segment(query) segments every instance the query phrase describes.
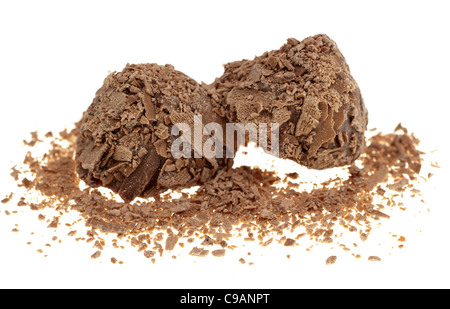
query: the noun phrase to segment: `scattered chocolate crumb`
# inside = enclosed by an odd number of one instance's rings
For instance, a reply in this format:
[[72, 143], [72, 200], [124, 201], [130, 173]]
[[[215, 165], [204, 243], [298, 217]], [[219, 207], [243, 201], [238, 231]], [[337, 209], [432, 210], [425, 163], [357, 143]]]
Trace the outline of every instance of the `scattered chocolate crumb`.
[[110, 263], [116, 264], [117, 263], [117, 259], [115, 257], [111, 257], [110, 261], [112, 262]]
[[21, 174], [19, 170], [16, 169], [16, 166], [15, 166], [11, 168], [12, 172], [10, 174], [16, 182], [17, 181], [19, 180], [19, 175]]
[[226, 250], [224, 249], [218, 249], [214, 250], [210, 253], [214, 256], [217, 257], [221, 257], [225, 256], [226, 252]]
[[2, 198], [1, 203], [5, 204], [9, 202], [12, 198], [14, 194], [11, 192], [10, 194], [3, 199]]
[[204, 257], [208, 255], [209, 254], [209, 250], [202, 249], [202, 248], [195, 247], [190, 251], [189, 255], [200, 257]]
[[366, 233], [362, 233], [360, 234], [360, 238], [362, 241], [366, 241], [368, 239], [368, 235]]
[[32, 132], [30, 133], [31, 135], [31, 140], [29, 141], [23, 140], [24, 145], [31, 147], [34, 147], [37, 142], [41, 142], [38, 137], [38, 133], [36, 132]]
[[97, 240], [96, 240], [94, 244], [95, 245], [93, 246], [99, 250], [103, 250], [103, 247], [101, 243]]
[[152, 258], [156, 253], [155, 251], [149, 250], [145, 250], [144, 253], [143, 253], [146, 258]]
[[381, 258], [377, 256], [369, 256], [368, 259], [368, 261], [375, 262], [381, 261]]
[[337, 257], [337, 256], [332, 255], [334, 256], [329, 256], [326, 260], [326, 265], [331, 265], [336, 263]]
[[220, 257], [225, 256], [226, 251], [224, 250], [226, 249], [219, 249], [211, 251], [211, 253], [213, 256]]
[[294, 239], [287, 238], [285, 242], [284, 241], [284, 246], [294, 246], [296, 243]]
[[53, 219], [47, 227], [48, 228], [57, 228], [59, 223], [59, 217], [54, 217]]
[[272, 243], [273, 239], [274, 238], [271, 238], [265, 241], [261, 244], [263, 247], [267, 246]]
[[239, 261], [241, 264], [245, 264], [247, 262], [242, 258], [240, 258]]
[[91, 255], [91, 259], [96, 259], [100, 257], [101, 255], [101, 251], [97, 250], [94, 254]]
[[170, 251], [174, 249], [175, 246], [178, 241], [178, 236], [174, 235], [171, 235], [166, 238], [165, 249], [166, 251]]

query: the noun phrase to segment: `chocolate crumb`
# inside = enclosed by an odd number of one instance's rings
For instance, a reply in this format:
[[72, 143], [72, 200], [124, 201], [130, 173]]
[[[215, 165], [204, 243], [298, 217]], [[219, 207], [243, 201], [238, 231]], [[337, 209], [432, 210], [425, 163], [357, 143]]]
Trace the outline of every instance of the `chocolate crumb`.
[[166, 251], [170, 251], [174, 249], [175, 246], [178, 241], [178, 237], [179, 236], [171, 235], [167, 237], [165, 245], [165, 249]]
[[377, 262], [382, 261], [380, 260], [382, 259], [377, 256], [369, 256], [368, 259], [368, 261], [375, 262]]
[[337, 260], [337, 256], [332, 255], [334, 256], [329, 256], [326, 260], [326, 265], [330, 265], [335, 264]]
[[101, 255], [101, 251], [97, 250], [94, 254], [91, 255], [91, 259], [96, 259], [100, 257]]
[[214, 250], [210, 253], [214, 256], [217, 257], [221, 257], [225, 256], [226, 250], [224, 249], [216, 249], [218, 250]]
[[366, 241], [368, 239], [368, 235], [366, 233], [362, 233], [360, 234], [360, 238], [362, 241]]
[[55, 228], [55, 230], [58, 226], [59, 222], [59, 217], [54, 217], [53, 219], [47, 227], [48, 228]]
[[284, 241], [284, 246], [294, 246], [296, 243], [294, 239], [287, 238], [285, 242]]
[[209, 250], [202, 249], [202, 248], [195, 247], [190, 251], [189, 255], [194, 256], [200, 257], [204, 257], [208, 255], [209, 254]]
[[145, 250], [144, 252], [144, 256], [147, 258], [152, 258], [156, 253], [155, 251], [149, 250]]
[[11, 192], [10, 194], [1, 200], [1, 203], [5, 204], [9, 202], [12, 198], [13, 197], [13, 193]]

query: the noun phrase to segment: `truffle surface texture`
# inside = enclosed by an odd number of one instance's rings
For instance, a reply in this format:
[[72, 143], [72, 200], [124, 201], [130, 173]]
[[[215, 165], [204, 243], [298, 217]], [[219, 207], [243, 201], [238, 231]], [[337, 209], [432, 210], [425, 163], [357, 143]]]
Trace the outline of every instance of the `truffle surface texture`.
[[[349, 67], [334, 41], [325, 35], [320, 34], [300, 41], [290, 38], [280, 49], [267, 52], [251, 60], [236, 61], [226, 64], [224, 74], [210, 85], [204, 85], [213, 99], [216, 110], [230, 121], [246, 124], [277, 123], [279, 127], [279, 157], [289, 159], [310, 168], [323, 169], [351, 164], [362, 152], [365, 145], [364, 135], [368, 121], [368, 115], [358, 85], [351, 75]], [[273, 142], [269, 139], [269, 145]]]
[[[194, 152], [202, 152], [194, 146], [194, 115], [202, 115], [202, 129], [206, 123], [214, 122], [225, 126], [225, 119], [214, 113], [210, 98], [204, 89], [195, 81], [170, 65], [144, 64], [127, 65], [121, 72], [114, 72], [107, 76], [102, 87], [97, 91], [93, 101], [81, 119], [80, 134], [77, 140], [76, 160], [78, 164], [77, 171], [81, 179], [93, 187], [107, 187], [120, 195], [124, 201], [130, 202], [137, 197], [150, 197], [170, 189], [188, 187], [204, 182], [222, 168], [232, 163], [232, 159], [208, 158], [195, 156]], [[191, 132], [191, 140], [185, 140], [190, 155], [173, 157], [171, 149], [173, 142], [184, 134], [181, 130], [179, 137], [171, 134], [173, 125], [181, 123], [189, 125]], [[199, 137], [204, 141], [209, 135], [203, 135]], [[224, 147], [218, 142], [215, 147]], [[185, 150], [181, 146], [180, 151]]]

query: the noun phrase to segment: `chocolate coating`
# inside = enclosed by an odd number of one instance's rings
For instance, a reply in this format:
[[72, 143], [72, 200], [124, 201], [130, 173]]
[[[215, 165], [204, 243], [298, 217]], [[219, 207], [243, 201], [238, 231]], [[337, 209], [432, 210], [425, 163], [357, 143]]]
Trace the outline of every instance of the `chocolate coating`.
[[162, 66], [155, 64], [140, 64], [138, 65], [128, 65], [120, 72], [110, 74], [105, 80], [103, 85], [96, 93], [94, 100], [82, 117], [80, 132], [77, 142], [76, 159], [78, 163], [77, 171], [81, 179], [93, 187], [104, 186], [116, 192], [127, 202], [137, 197], [149, 197], [170, 189], [192, 186], [203, 182], [210, 178], [221, 168], [232, 164], [232, 159], [194, 158], [195, 149], [191, 140], [192, 149], [190, 158], [174, 158], [171, 151], [171, 146], [176, 137], [170, 134], [172, 126], [177, 123], [187, 123], [193, 132], [194, 115], [201, 115], [203, 124], [215, 122], [225, 126], [225, 119], [218, 116], [213, 110], [210, 98], [198, 83], [169, 65]]
[[279, 144], [279, 153], [281, 158], [290, 159], [309, 168], [322, 169], [350, 164], [359, 157], [365, 146], [364, 133], [367, 127], [368, 115], [358, 86], [351, 74], [345, 59], [334, 42], [328, 36], [321, 34], [300, 41], [291, 38], [278, 50], [267, 52], [251, 60], [238, 61], [226, 64], [224, 74], [211, 85], [204, 85], [213, 99], [213, 103], [220, 114], [233, 122], [252, 123], [278, 123], [280, 127]]

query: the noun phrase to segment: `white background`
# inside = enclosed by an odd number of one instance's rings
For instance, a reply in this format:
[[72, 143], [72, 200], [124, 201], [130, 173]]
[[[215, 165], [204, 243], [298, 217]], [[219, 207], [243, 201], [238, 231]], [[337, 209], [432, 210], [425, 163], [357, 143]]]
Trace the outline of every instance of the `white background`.
[[[17, 214], [5, 216], [0, 204], [0, 287], [61, 287], [226, 288], [313, 288], [317, 287], [404, 288], [450, 287], [448, 224], [450, 203], [446, 194], [449, 183], [444, 174], [448, 172], [449, 76], [449, 8], [446, 1], [222, 1], [167, 1], [155, 3], [147, 1], [3, 1], [0, 5], [0, 104], [1, 108], [0, 189], [1, 198], [15, 188], [8, 169], [23, 159], [19, 149], [23, 139], [28, 139], [31, 131], [61, 130], [66, 125], [79, 119], [109, 71], [119, 71], [128, 63], [169, 63], [199, 82], [210, 83], [223, 73], [223, 63], [259, 55], [268, 50], [277, 49], [290, 37], [300, 39], [323, 32], [336, 41], [361, 89], [369, 114], [369, 127], [390, 131], [400, 122], [422, 140], [424, 151], [438, 150], [432, 154], [442, 169], [431, 169], [435, 175], [424, 188], [425, 211], [402, 225], [394, 224], [398, 218], [392, 218], [389, 228], [407, 237], [404, 249], [387, 251], [380, 263], [369, 263], [363, 258], [357, 260], [340, 249], [336, 265], [325, 266], [324, 261], [330, 253], [319, 250], [307, 255], [301, 245], [288, 251], [267, 250], [247, 257], [248, 248], [223, 258], [196, 259], [182, 255], [175, 259], [159, 259], [154, 265], [144, 258], [114, 266], [106, 259], [92, 260], [88, 257], [94, 252], [90, 246], [64, 239], [60, 245], [53, 245], [47, 258], [37, 252], [38, 235], [45, 226], [37, 223], [37, 213], [22, 210]], [[240, 257], [256, 263], [251, 266], [237, 262]], [[15, 222], [21, 232], [12, 234]], [[377, 253], [379, 245], [367, 249]]]

